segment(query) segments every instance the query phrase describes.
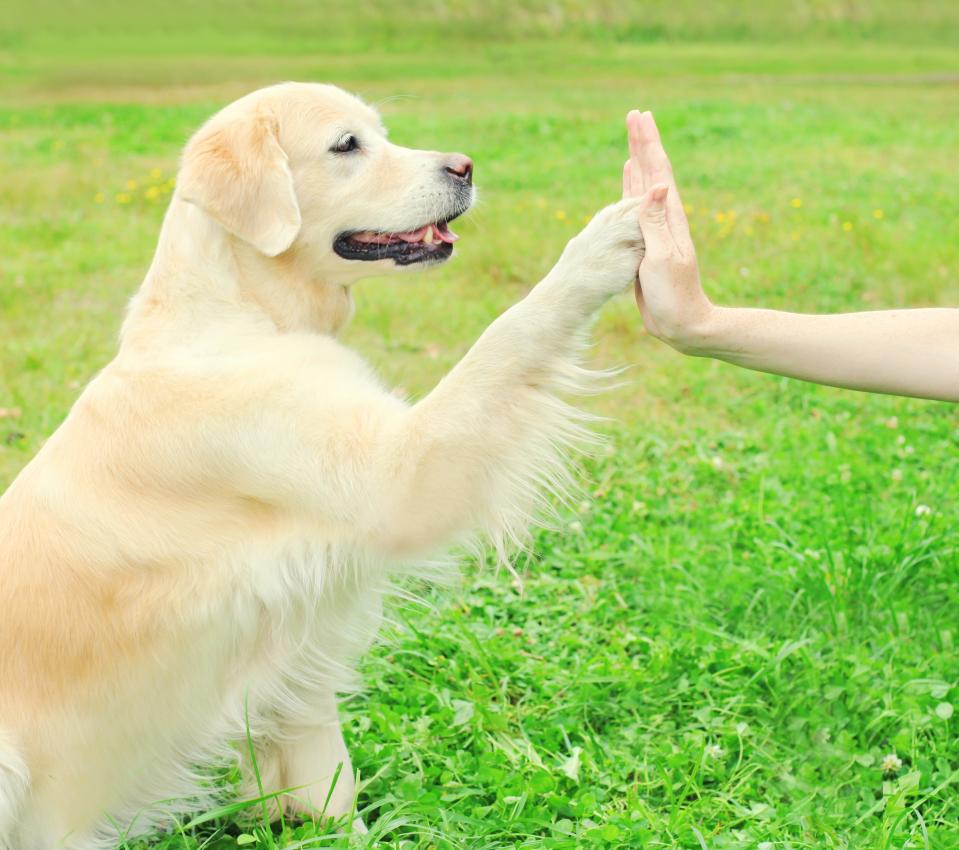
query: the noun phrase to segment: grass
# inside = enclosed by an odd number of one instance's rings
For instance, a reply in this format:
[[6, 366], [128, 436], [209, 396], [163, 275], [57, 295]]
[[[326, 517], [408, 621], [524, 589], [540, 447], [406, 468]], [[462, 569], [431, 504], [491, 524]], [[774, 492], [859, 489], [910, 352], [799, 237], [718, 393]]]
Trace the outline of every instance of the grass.
[[[348, 744], [364, 782], [358, 805], [373, 826], [371, 846], [428, 850], [515, 848], [936, 848], [959, 848], [959, 655], [958, 418], [954, 406], [836, 391], [678, 356], [644, 334], [634, 307], [625, 297], [606, 309], [596, 328], [598, 365], [632, 364], [629, 386], [588, 404], [609, 417], [609, 450], [584, 464], [585, 501], [553, 530], [540, 533], [520, 591], [506, 574], [470, 565], [458, 589], [427, 592], [428, 607], [400, 605], [392, 629], [362, 665], [369, 688], [345, 707]], [[640, 23], [612, 5], [590, 20], [587, 5], [565, 2], [566, 17], [507, 15], [501, 40], [490, 37], [495, 15], [459, 7], [430, 29], [422, 9], [408, 19], [333, 16], [328, 32], [311, 31], [305, 5], [268, 27], [263, 5], [242, 6], [232, 30], [211, 12], [200, 39], [166, 14], [157, 28], [142, 20], [79, 34], [61, 19], [6, 30], [0, 63], [0, 487], [7, 484], [60, 422], [83, 384], [112, 354], [122, 309], [147, 267], [182, 141], [210, 111], [256, 85], [289, 77], [334, 80], [380, 105], [396, 141], [468, 153], [476, 160], [482, 204], [461, 226], [460, 258], [438, 273], [359, 285], [357, 318], [344, 336], [393, 383], [421, 396], [493, 318], [541, 276], [586, 216], [615, 197], [624, 148], [621, 118], [630, 106], [655, 109], [677, 168], [709, 292], [719, 301], [815, 311], [959, 302], [959, 123], [954, 9], [948, 4], [921, 4], [907, 26], [893, 4], [809, 4], [814, 16], [787, 38], [796, 7], [777, 18], [773, 4], [736, 4], [739, 29], [701, 3], [655, 7]], [[364, 846], [365, 840], [307, 824], [267, 833], [233, 808], [190, 828], [130, 845], [130, 850]], [[894, 753], [902, 766], [883, 772], [883, 759]]]

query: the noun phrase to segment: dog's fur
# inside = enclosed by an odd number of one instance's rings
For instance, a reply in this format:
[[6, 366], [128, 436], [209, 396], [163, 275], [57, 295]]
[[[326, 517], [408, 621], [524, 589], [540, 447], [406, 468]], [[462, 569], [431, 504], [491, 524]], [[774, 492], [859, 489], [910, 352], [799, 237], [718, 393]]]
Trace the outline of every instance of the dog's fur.
[[[255, 92], [216, 114], [189, 142], [152, 266], [128, 311], [118, 355], [88, 386], [61, 427], [0, 499], [0, 849], [5, 850], [91, 849], [109, 846], [120, 830], [144, 830], [164, 814], [155, 802], [177, 798], [176, 808], [210, 804], [199, 767], [245, 752], [248, 731], [266, 789], [299, 788], [281, 801], [286, 810], [317, 816], [338, 765], [344, 765], [325, 814], [347, 814], [354, 794], [353, 773], [338, 724], [335, 694], [349, 685], [351, 667], [375, 631], [390, 578], [475, 535], [486, 535], [502, 554], [523, 537], [543, 495], [564, 482], [564, 453], [583, 426], [554, 392], [578, 389], [587, 374], [575, 364], [581, 335], [594, 311], [633, 280], [643, 247], [634, 200], [601, 211], [532, 293], [494, 322], [468, 354], [424, 400], [410, 406], [384, 389], [361, 359], [333, 338], [352, 313], [350, 285], [361, 276], [392, 271], [394, 262], [344, 260], [331, 250], [336, 234], [365, 227], [392, 232], [453, 216], [472, 190], [447, 169], [464, 158], [390, 145], [374, 110], [334, 87], [289, 83]], [[361, 138], [362, 151], [340, 156], [329, 149], [346, 130]]]

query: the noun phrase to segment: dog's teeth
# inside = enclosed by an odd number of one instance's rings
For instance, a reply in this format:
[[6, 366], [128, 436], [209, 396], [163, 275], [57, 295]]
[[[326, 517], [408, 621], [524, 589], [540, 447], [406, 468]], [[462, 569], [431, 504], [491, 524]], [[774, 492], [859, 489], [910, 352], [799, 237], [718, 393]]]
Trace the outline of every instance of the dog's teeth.
[[434, 238], [432, 225], [427, 230], [422, 240], [427, 244], [432, 244]]

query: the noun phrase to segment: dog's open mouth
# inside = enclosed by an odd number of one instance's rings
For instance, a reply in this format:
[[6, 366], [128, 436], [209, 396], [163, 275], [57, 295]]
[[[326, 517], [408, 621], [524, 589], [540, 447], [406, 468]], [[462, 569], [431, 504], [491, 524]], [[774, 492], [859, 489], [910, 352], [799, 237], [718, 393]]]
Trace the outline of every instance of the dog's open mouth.
[[369, 261], [391, 259], [400, 266], [424, 262], [438, 262], [449, 258], [453, 252], [453, 243], [459, 238], [449, 227], [447, 221], [438, 221], [413, 230], [401, 232], [353, 231], [340, 234], [334, 241], [334, 251], [344, 259]]

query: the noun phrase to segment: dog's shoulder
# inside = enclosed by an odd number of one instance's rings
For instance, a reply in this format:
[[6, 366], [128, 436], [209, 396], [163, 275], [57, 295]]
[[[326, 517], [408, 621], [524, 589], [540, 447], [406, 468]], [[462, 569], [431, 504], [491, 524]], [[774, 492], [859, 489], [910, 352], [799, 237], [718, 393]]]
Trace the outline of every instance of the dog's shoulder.
[[341, 430], [355, 438], [354, 410], [393, 408], [403, 404], [383, 387], [367, 363], [357, 354], [331, 337], [309, 334], [284, 334], [267, 338], [232, 339], [217, 346], [216, 340], [152, 356], [120, 356], [91, 381], [43, 452], [60, 467], [94, 466], [121, 474], [135, 474], [176, 489], [193, 487], [198, 480], [228, 479], [234, 472], [293, 465], [307, 444], [331, 446], [344, 440]]
[[85, 388], [72, 413], [114, 427], [121, 416], [133, 417], [144, 427], [168, 428], [178, 422], [190, 427], [219, 413], [232, 416], [256, 413], [265, 404], [307, 392], [317, 393], [325, 388], [357, 392], [384, 391], [374, 373], [362, 357], [333, 338], [314, 334], [280, 334], [271, 336], [229, 337], [199, 341], [177, 350], [150, 351], [118, 356]]

